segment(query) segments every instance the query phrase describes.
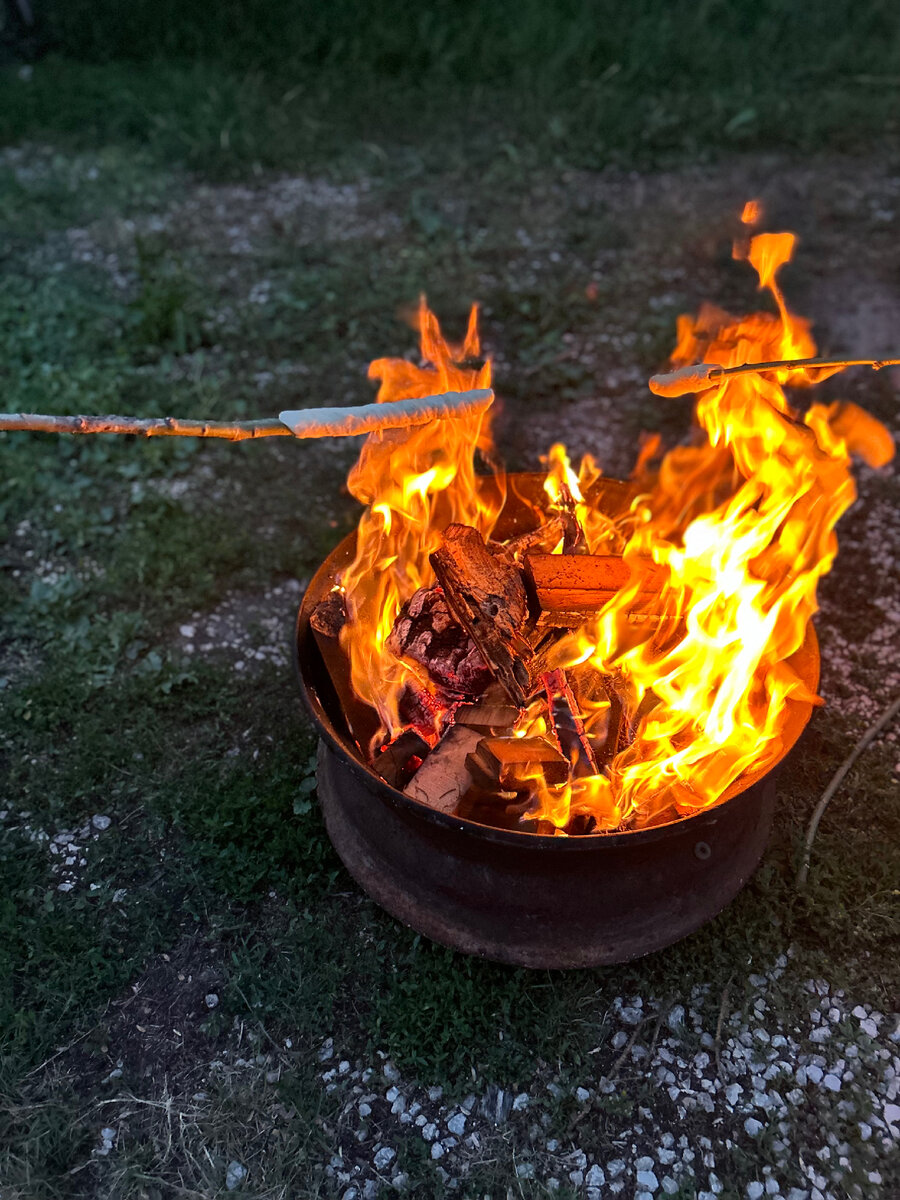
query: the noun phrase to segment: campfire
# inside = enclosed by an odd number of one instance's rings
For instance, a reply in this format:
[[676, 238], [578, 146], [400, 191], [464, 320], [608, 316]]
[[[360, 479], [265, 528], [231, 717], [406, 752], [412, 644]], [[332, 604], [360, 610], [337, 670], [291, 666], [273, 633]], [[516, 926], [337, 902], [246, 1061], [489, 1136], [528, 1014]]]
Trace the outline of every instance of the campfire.
[[[818, 699], [811, 626], [818, 584], [837, 554], [834, 526], [855, 498], [851, 455], [879, 467], [894, 451], [885, 428], [852, 402], [810, 403], [803, 413], [784, 388], [808, 388], [841, 368], [817, 366], [745, 370], [745, 364], [808, 360], [817, 352], [808, 321], [789, 312], [776, 277], [795, 247], [792, 234], [750, 234], [758, 211], [748, 204], [734, 254], [755, 270], [775, 309], [739, 318], [711, 305], [679, 320], [671, 375], [659, 378], [654, 390], [670, 395], [698, 391], [694, 439], [664, 452], [658, 436], [644, 439], [628, 482], [609, 481], [589, 455], [575, 467], [562, 443], [548, 449], [542, 480], [505, 475], [496, 458], [489, 407], [474, 404], [446, 420], [370, 434], [347, 483], [364, 508], [352, 549], [309, 619], [359, 759], [392, 787], [432, 809], [496, 828], [558, 837], [644, 830], [702, 813], [763, 775], [783, 756]], [[483, 361], [474, 308], [462, 344], [450, 345], [423, 300], [417, 316], [423, 366], [392, 357], [372, 362], [380, 404], [491, 388], [491, 363]], [[518, 512], [513, 532], [504, 516], [513, 501]]]

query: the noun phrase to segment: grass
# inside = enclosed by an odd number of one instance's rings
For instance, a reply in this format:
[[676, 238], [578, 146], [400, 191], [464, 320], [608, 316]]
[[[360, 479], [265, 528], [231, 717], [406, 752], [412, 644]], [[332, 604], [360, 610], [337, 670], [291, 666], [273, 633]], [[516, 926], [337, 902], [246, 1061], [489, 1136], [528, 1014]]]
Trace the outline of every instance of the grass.
[[[461, 957], [398, 926], [357, 891], [331, 850], [312, 793], [313, 741], [286, 670], [265, 665], [241, 677], [227, 646], [186, 657], [178, 628], [192, 614], [308, 576], [355, 517], [342, 486], [351, 450], [8, 435], [0, 440], [0, 606], [0, 872], [0, 1192], [14, 1198], [216, 1195], [229, 1160], [251, 1162], [258, 1195], [330, 1195], [322, 1170], [348, 1128], [318, 1078], [315, 1050], [330, 1035], [348, 1060], [391, 1058], [404, 1073], [460, 1097], [486, 1083], [527, 1089], [537, 1080], [579, 1081], [613, 1058], [609, 1006], [616, 995], [680, 1002], [703, 980], [712, 1023], [728, 979], [738, 1006], [752, 993], [745, 976], [796, 948], [779, 1000], [797, 1020], [805, 1002], [797, 982], [820, 973], [887, 1009], [894, 971], [897, 816], [888, 748], [872, 753], [848, 780], [848, 799], [822, 825], [809, 890], [798, 898], [791, 882], [806, 816], [851, 739], [839, 712], [818, 717], [804, 744], [815, 773], [796, 759], [786, 772], [776, 834], [761, 870], [723, 915], [678, 946], [631, 966], [571, 974], [517, 971]], [[0, 377], [10, 407], [36, 411], [265, 416], [288, 402], [366, 399], [365, 363], [411, 344], [396, 314], [424, 288], [452, 330], [478, 298], [507, 404], [529, 418], [568, 419], [608, 371], [657, 366], [678, 312], [732, 277], [694, 250], [710, 209], [635, 232], [627, 203], [592, 194], [570, 167], [645, 164], [738, 147], [865, 145], [888, 119], [889, 86], [856, 80], [891, 72], [883, 5], [854, 10], [867, 54], [832, 34], [845, 8], [832, 4], [801, 19], [790, 6], [633, 6], [628, 27], [602, 7], [571, 5], [546, 57], [548, 8], [494, 6], [482, 27], [443, 5], [409, 23], [384, 16], [377, 45], [345, 4], [297, 11], [314, 23], [302, 39], [279, 5], [264, 6], [231, 37], [237, 7], [212, 29], [200, 15], [143, 5], [53, 9], [54, 51], [24, 80], [13, 67], [0, 74], [0, 137], [12, 144], [0, 171], [0, 216], [5, 228]], [[272, 167], [368, 181], [343, 219], [338, 192], [272, 215], [264, 203]], [[87, 846], [79, 885], [61, 894], [42, 835], [79, 827], [100, 812], [113, 826]], [[581, 1145], [608, 1146], [625, 1113], [659, 1099], [646, 1081], [629, 1079], [576, 1129]], [[228, 189], [226, 224], [198, 196], [193, 169], [261, 185], [250, 210]], [[683, 433], [684, 413], [624, 405], [615, 434], [630, 446], [650, 422]], [[418, 1195], [442, 1189], [419, 1138], [397, 1148]], [[509, 1158], [473, 1165], [471, 1194], [499, 1191], [510, 1179]], [[697, 72], [696, 57], [718, 61], [747, 34], [761, 51], [724, 72]], [[259, 206], [265, 220], [247, 255], [231, 246], [226, 232]], [[263, 1074], [209, 1066], [237, 1049], [264, 1062]], [[546, 1113], [557, 1136], [569, 1137], [577, 1113], [565, 1099]], [[511, 418], [504, 427], [512, 465], [535, 465]], [[92, 1156], [105, 1121], [123, 1130], [115, 1156]], [[528, 1152], [525, 1119], [508, 1133], [510, 1154]], [[410, 115], [410, 99], [423, 73], [434, 86]], [[735, 1153], [734, 1180], [750, 1179], [757, 1165]], [[885, 414], [892, 399], [875, 381], [870, 399]], [[674, 260], [686, 268], [675, 283], [658, 273]], [[161, 58], [169, 37], [187, 59]]]
[[0, 76], [0, 140], [64, 138], [73, 146], [137, 144], [161, 162], [176, 160], [219, 173], [263, 167], [296, 168], [313, 160], [344, 172], [396, 170], [405, 160], [478, 172], [500, 155], [527, 169], [537, 162], [596, 167], [612, 163], [646, 165], [680, 156], [703, 157], [734, 148], [860, 149], [896, 135], [897, 24], [887, 0], [828, 0], [813, 11], [799, 3], [665, 3], [649, 0], [623, 7], [604, 0], [573, 0], [549, 7], [543, 3], [432, 4], [414, 14], [398, 0], [361, 10], [352, 0], [331, 4], [234, 4], [213, 10], [170, 4], [61, 4], [51, 0], [38, 8], [42, 57], [26, 80], [12, 67]]

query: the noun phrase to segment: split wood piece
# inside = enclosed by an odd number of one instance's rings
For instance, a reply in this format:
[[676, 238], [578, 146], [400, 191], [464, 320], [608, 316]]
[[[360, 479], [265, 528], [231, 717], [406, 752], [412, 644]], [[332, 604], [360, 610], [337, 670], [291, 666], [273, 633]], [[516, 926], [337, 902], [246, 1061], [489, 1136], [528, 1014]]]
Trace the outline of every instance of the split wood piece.
[[492, 787], [504, 791], [518, 791], [529, 788], [529, 781], [541, 776], [549, 787], [567, 782], [570, 770], [568, 759], [542, 737], [511, 738], [490, 737], [479, 740], [476, 751], [467, 759], [474, 782], [487, 790]]
[[528, 552], [549, 552], [556, 546], [564, 535], [563, 521], [558, 514], [553, 514], [539, 527], [509, 539], [503, 543], [489, 542], [489, 548], [492, 553], [502, 553], [519, 562]]
[[430, 561], [451, 610], [473, 639], [489, 669], [517, 706], [524, 707], [530, 681], [526, 662], [532, 653], [520, 633], [527, 614], [527, 598], [520, 572], [514, 565], [490, 553], [478, 531], [470, 526], [451, 524], [444, 532], [441, 547], [430, 555]]
[[391, 742], [382, 747], [374, 756], [373, 768], [380, 777], [393, 787], [402, 788], [428, 756], [430, 749], [429, 743], [415, 730], [406, 730]]
[[454, 725], [426, 759], [403, 789], [405, 794], [431, 808], [448, 814], [454, 812], [462, 798], [472, 785], [473, 780], [467, 765], [467, 758], [476, 748], [481, 737], [479, 733], [464, 726]]
[[[525, 576], [533, 599], [540, 612], [537, 622], [537, 628], [559, 625], [573, 627], [583, 623], [586, 614], [598, 611], [622, 589], [632, 583], [632, 565], [618, 556], [584, 555], [528, 554], [525, 560]], [[629, 615], [656, 620], [656, 615], [647, 611], [665, 583], [668, 572], [647, 560], [639, 565], [639, 594]]]
[[564, 670], [556, 669], [545, 674], [543, 680], [552, 730], [562, 753], [571, 764], [573, 777], [580, 778], [598, 774], [598, 769], [573, 692], [569, 684]]
[[387, 643], [390, 650], [398, 657], [412, 661], [424, 667], [431, 679], [445, 692], [456, 697], [475, 698], [482, 694], [493, 678], [480, 652], [469, 634], [451, 614], [441, 587], [435, 584], [429, 588], [419, 588], [400, 610]]
[[370, 760], [370, 745], [381, 727], [381, 722], [377, 711], [358, 697], [351, 686], [349, 660], [340, 642], [340, 634], [347, 620], [344, 596], [340, 591], [333, 591], [314, 608], [310, 616], [310, 627], [332, 684], [349, 731], [366, 761]]
[[522, 713], [521, 709], [510, 703], [503, 688], [499, 685], [493, 684], [476, 702], [458, 705], [454, 713], [454, 722], [477, 730], [483, 735], [495, 735], [512, 730]]
[[460, 417], [486, 411], [495, 397], [489, 388], [357, 406], [282, 411], [278, 418], [236, 422], [201, 421], [187, 418], [137, 418], [121, 416], [52, 415], [19, 413], [0, 414], [0, 431], [28, 431], [73, 434], [111, 434], [216, 438], [237, 441], [274, 436], [292, 436], [302, 439], [328, 437], [355, 436], [383, 430], [423, 425], [445, 418]]

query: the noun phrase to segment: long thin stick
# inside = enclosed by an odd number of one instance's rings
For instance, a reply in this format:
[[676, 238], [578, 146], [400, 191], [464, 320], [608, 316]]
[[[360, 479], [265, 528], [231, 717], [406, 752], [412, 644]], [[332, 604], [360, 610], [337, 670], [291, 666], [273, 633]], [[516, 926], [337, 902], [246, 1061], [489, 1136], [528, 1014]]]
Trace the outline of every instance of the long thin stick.
[[882, 359], [846, 359], [809, 358], [797, 360], [782, 360], [767, 362], [742, 364], [726, 368], [717, 364], [703, 363], [686, 366], [673, 371], [652, 376], [649, 382], [650, 390], [659, 395], [671, 397], [712, 388], [722, 377], [748, 373], [757, 373], [779, 370], [793, 371], [808, 368], [843, 368], [853, 366], [868, 366], [877, 371], [885, 367], [900, 365], [900, 358]]
[[802, 861], [796, 877], [796, 886], [798, 890], [804, 887], [808, 876], [812, 846], [817, 833], [818, 826], [827, 807], [845, 777], [855, 763], [877, 736], [900, 712], [900, 695], [893, 701], [872, 726], [868, 728], [836, 772], [822, 796], [810, 822], [807, 833]]
[[266, 419], [241, 422], [214, 422], [169, 417], [159, 418], [137, 418], [118, 416], [64, 416], [18, 413], [0, 414], [0, 431], [17, 431], [22, 430], [63, 434], [130, 434], [148, 437], [159, 436], [184, 436], [218, 438], [236, 441], [272, 436], [290, 436], [292, 431], [278, 420]]
[[203, 421], [170, 417], [156, 418], [137, 418], [118, 416], [64, 416], [16, 413], [0, 414], [0, 431], [30, 431], [69, 434], [127, 434], [147, 437], [160, 436], [206, 437], [237, 441], [275, 436], [293, 436], [301, 439], [334, 436], [352, 436], [376, 431], [422, 425], [447, 417], [457, 417], [488, 409], [495, 396], [489, 388], [352, 407], [283, 411], [277, 420], [271, 418], [239, 422]]

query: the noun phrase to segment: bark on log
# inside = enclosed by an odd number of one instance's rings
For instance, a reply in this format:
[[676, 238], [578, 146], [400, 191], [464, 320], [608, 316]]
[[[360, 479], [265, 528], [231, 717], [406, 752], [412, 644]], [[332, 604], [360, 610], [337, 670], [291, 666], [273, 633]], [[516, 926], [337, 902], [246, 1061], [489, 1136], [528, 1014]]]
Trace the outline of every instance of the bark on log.
[[473, 639], [488, 667], [517, 706], [524, 707], [530, 680], [526, 662], [532, 652], [520, 633], [527, 614], [527, 599], [521, 575], [515, 566], [490, 553], [478, 531], [468, 526], [453, 524], [444, 532], [442, 546], [429, 557], [450, 609]]
[[388, 647], [397, 656], [415, 662], [424, 667], [431, 679], [445, 692], [454, 697], [473, 698], [480, 696], [492, 679], [492, 674], [469, 634], [452, 615], [441, 587], [420, 588], [401, 609], [388, 640]]

